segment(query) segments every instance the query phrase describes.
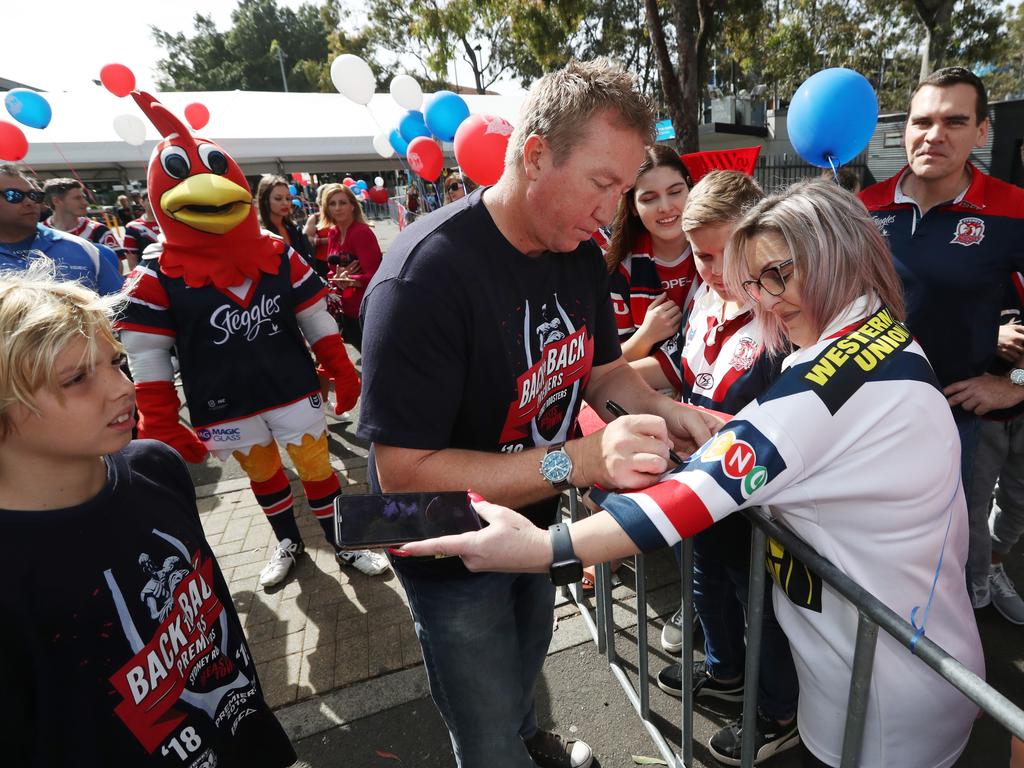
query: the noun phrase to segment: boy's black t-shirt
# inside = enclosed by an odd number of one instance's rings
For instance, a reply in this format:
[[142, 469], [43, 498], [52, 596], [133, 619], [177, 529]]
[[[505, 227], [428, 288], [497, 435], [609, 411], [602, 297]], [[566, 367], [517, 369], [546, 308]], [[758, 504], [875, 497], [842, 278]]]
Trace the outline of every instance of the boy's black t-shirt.
[[7, 586], [0, 595], [0, 612], [5, 624], [0, 635], [0, 748], [6, 765], [99, 767], [124, 766], [247, 767], [276, 768], [291, 765], [296, 759], [288, 738], [266, 704], [230, 594], [201, 527], [190, 478], [181, 459], [168, 447], [156, 441], [134, 441], [119, 453], [107, 457], [107, 484], [93, 500], [72, 508], [43, 511], [0, 511], [0, 529], [11, 546], [5, 558]]
[[[592, 367], [611, 363], [621, 355], [607, 284], [607, 270], [599, 248], [589, 239], [570, 252], [528, 256], [515, 249], [498, 230], [478, 191], [420, 219], [405, 229], [390, 247], [363, 300], [363, 385], [358, 436], [383, 445], [430, 450], [457, 448], [479, 451], [512, 453], [571, 439]], [[405, 573], [448, 577], [467, 573], [456, 557], [441, 561], [405, 558], [394, 565]], [[539, 526], [553, 523], [558, 500], [554, 498], [519, 510]], [[372, 491], [380, 491], [372, 451], [368, 478]]]

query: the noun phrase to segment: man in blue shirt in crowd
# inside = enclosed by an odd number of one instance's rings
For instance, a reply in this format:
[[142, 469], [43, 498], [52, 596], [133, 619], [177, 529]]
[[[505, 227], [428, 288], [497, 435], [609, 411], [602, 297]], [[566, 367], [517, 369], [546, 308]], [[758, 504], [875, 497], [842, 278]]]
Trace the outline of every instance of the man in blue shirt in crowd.
[[0, 163], [0, 258], [0, 270], [25, 269], [35, 258], [46, 257], [54, 263], [57, 276], [61, 279], [78, 281], [101, 294], [110, 294], [120, 290], [123, 280], [117, 268], [117, 256], [108, 248], [38, 224], [43, 194], [17, 166]]

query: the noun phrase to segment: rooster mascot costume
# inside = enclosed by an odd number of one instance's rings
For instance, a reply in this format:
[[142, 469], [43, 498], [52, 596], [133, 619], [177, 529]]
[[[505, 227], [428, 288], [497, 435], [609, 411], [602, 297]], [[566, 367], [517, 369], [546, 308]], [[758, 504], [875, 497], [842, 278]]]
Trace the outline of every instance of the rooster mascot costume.
[[[318, 376], [308, 347], [335, 384], [338, 414], [355, 406], [361, 384], [325, 302], [326, 286], [300, 256], [279, 238], [260, 229], [247, 181], [237, 163], [216, 143], [193, 136], [181, 121], [151, 95], [134, 90], [131, 95], [164, 138], [155, 148], [148, 167], [148, 190], [163, 241], [144, 257], [127, 282], [128, 304], [118, 324], [135, 383], [139, 415], [139, 436], [161, 440], [175, 448], [187, 461], [198, 463], [211, 451], [222, 461], [234, 455], [250, 479], [251, 487], [280, 542], [259, 579], [265, 587], [282, 582], [304, 546], [295, 520], [292, 495], [276, 443], [283, 443], [300, 477], [309, 504], [330, 543], [334, 543], [332, 506], [341, 486], [329, 462], [327, 430]], [[372, 575], [387, 568], [384, 556], [368, 552], [338, 553], [339, 561]], [[185, 395], [194, 430], [181, 423], [171, 361], [171, 347], [176, 348]]]

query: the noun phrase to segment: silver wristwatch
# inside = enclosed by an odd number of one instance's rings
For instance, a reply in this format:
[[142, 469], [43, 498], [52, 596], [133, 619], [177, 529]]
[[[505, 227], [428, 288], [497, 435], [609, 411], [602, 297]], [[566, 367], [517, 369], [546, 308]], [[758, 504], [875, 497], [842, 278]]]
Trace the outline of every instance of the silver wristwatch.
[[1024, 386], [1024, 369], [1020, 368], [1015, 368], [1010, 371], [1009, 376], [1011, 383], [1017, 386]]

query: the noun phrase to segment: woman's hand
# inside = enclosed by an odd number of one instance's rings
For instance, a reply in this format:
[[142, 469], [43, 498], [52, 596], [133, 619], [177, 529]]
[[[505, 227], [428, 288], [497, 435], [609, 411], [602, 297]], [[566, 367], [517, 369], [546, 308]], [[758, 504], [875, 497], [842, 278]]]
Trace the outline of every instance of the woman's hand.
[[652, 345], [669, 338], [678, 331], [682, 322], [682, 312], [679, 308], [666, 294], [662, 294], [649, 305], [643, 321], [636, 334]]
[[338, 288], [348, 288], [358, 285], [358, 281], [352, 276], [348, 268], [338, 270], [333, 274], [328, 277], [329, 282]]
[[489, 524], [483, 530], [410, 543], [391, 551], [395, 556], [459, 556], [470, 571], [527, 572], [543, 573], [548, 571], [553, 557], [549, 534], [512, 509], [474, 499], [473, 506], [481, 518]]

